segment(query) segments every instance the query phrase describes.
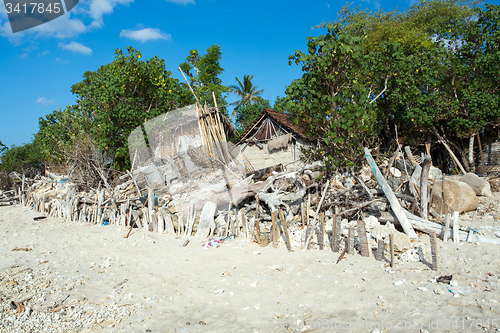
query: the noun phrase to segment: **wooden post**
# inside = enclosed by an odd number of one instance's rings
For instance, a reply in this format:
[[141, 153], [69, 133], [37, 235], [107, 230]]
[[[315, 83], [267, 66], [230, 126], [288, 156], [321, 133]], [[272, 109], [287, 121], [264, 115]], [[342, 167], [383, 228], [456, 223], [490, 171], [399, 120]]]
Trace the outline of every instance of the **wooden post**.
[[307, 240], [312, 238], [312, 235], [314, 232], [315, 227], [313, 225], [309, 224], [308, 224], [306, 229], [306, 233], [305, 238], [306, 241], [304, 245], [304, 250], [309, 250], [311, 245], [311, 242], [307, 242]]
[[382, 240], [378, 240], [378, 244], [376, 260], [381, 261], [383, 259], [384, 253], [384, 240], [380, 239]]
[[360, 244], [361, 254], [361, 255], [365, 257], [369, 257], [370, 253], [369, 248], [368, 241], [366, 233], [365, 225], [364, 221], [357, 221], [358, 231], [358, 239]]
[[392, 269], [393, 268], [395, 263], [394, 248], [394, 238], [393, 234], [389, 234], [389, 240], [390, 250], [391, 264], [390, 264]]
[[472, 238], [474, 231], [472, 228], [473, 225], [476, 219], [477, 211], [474, 211], [472, 220], [471, 225], [469, 228], [469, 229], [466, 241], [469, 243], [472, 242]]
[[287, 247], [288, 251], [292, 251], [291, 239], [290, 239], [287, 226], [286, 224], [286, 220], [284, 216], [284, 214], [282, 210], [280, 210], [280, 214], [283, 227], [285, 235], [286, 235], [287, 243]]
[[311, 196], [310, 189], [308, 189], [308, 197], [306, 209], [305, 215], [306, 213], [306, 225], [309, 225], [310, 220], [309, 213], [311, 207], [310, 203], [311, 199]]
[[259, 198], [258, 193], [255, 197], [256, 201], [256, 210], [255, 229], [255, 233], [257, 242], [260, 246], [261, 241], [260, 236], [260, 226], [259, 221], [260, 215]]
[[336, 213], [333, 217], [333, 228], [332, 232], [333, 244], [332, 248], [333, 252], [339, 252], [340, 240], [340, 221], [337, 221], [337, 215]]
[[458, 224], [459, 213], [458, 211], [454, 211], [453, 214], [452, 219], [453, 217], [453, 241], [454, 243], [458, 243], [460, 241], [459, 236], [459, 222]]
[[274, 211], [271, 213], [272, 221], [272, 234], [273, 248], [277, 248], [277, 240], [276, 223], [276, 211]]
[[324, 212], [323, 212], [321, 213], [320, 214], [320, 230], [319, 245], [319, 249], [322, 250], [324, 249], [324, 239], [325, 229], [324, 216]]
[[432, 257], [432, 269], [435, 271], [439, 270], [438, 269], [438, 256], [437, 239], [436, 234], [434, 231], [430, 240], [430, 244]]
[[45, 195], [43, 195], [42, 198], [41, 203], [41, 207], [40, 211], [44, 216], [45, 214]]
[[348, 232], [348, 254], [353, 255], [354, 253], [354, 229], [353, 227], [349, 227]]
[[255, 233], [257, 244], [259, 244], [260, 246], [261, 241], [260, 236], [260, 232], [259, 219], [255, 219]]
[[422, 218], [427, 219], [428, 219], [428, 182], [429, 170], [432, 162], [431, 158], [428, 154], [424, 160], [422, 164], [422, 169], [420, 186], [421, 206]]
[[449, 239], [450, 225], [451, 216], [450, 214], [446, 214], [445, 226], [443, 236], [443, 240], [445, 243]]
[[445, 199], [445, 176], [443, 171], [442, 176], [442, 185], [441, 190], [442, 188], [441, 204], [440, 215], [444, 214], [443, 213], [443, 209], [445, 214], [447, 213], [447, 208], [445, 211], [444, 208], [446, 204]]
[[154, 224], [154, 191], [152, 187], [148, 188], [148, 216], [149, 228], [148, 228], [150, 232], [154, 231], [156, 229]]
[[246, 217], [243, 211], [240, 211], [241, 217], [242, 222], [243, 234], [246, 240], [248, 238], [248, 234], [246, 222]]
[[301, 213], [301, 220], [302, 226], [305, 226], [305, 220], [304, 205], [304, 201], [302, 200], [300, 205]]
[[[427, 137], [426, 141], [426, 145], [425, 145], [426, 147], [427, 155], [431, 156], [430, 147], [431, 149], [432, 136], [430, 133]], [[432, 158], [431, 160], [431, 166], [432, 164]]]
[[391, 205], [392, 210], [398, 219], [406, 234], [411, 238], [416, 239], [417, 236], [412, 226], [402, 208], [398, 200], [390, 187], [387, 182], [383, 177], [378, 167], [375, 163], [368, 148], [364, 148], [366, 158], [374, 175]]

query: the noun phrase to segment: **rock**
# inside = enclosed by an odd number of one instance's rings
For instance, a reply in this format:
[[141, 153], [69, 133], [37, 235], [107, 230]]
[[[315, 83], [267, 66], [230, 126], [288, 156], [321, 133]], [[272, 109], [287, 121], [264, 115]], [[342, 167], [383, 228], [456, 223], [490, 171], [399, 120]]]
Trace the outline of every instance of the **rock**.
[[500, 178], [489, 179], [490, 187], [492, 192], [500, 192]]
[[361, 179], [365, 182], [369, 181], [371, 178], [372, 180], [373, 174], [371, 170], [370, 167], [364, 165], [360, 171], [360, 175]]
[[343, 185], [344, 185], [346, 189], [350, 189], [355, 185], [355, 181], [352, 177], [348, 176], [344, 179]]
[[[393, 235], [394, 251], [395, 255], [398, 255], [408, 250], [411, 246], [411, 242], [409, 237], [405, 234], [394, 229], [391, 233]], [[390, 258], [390, 246], [389, 237], [387, 237], [385, 241], [384, 251], [384, 255], [386, 258]]]
[[374, 227], [371, 232], [371, 237], [378, 241], [378, 240], [382, 240], [384, 239], [395, 230], [393, 226], [391, 229], [391, 227], [386, 224], [387, 225], [379, 225]]
[[468, 173], [460, 177], [460, 181], [467, 183], [471, 188], [475, 191], [476, 195], [484, 196], [488, 196], [488, 197], [492, 196], [490, 185], [490, 183], [483, 178], [480, 177], [473, 173]]
[[440, 169], [433, 166], [431, 166], [429, 170], [429, 179], [434, 181], [441, 180], [442, 178], [442, 172]]
[[373, 229], [378, 226], [380, 226], [380, 222], [378, 220], [375, 216], [369, 216], [364, 219], [365, 224], [365, 228], [367, 232], [371, 231]]
[[[443, 213], [450, 213], [454, 211], [465, 212], [472, 211], [478, 208], [479, 202], [475, 192], [468, 184], [463, 182], [449, 179], [445, 179], [445, 207], [443, 207]], [[442, 182], [438, 181], [433, 185], [435, 186], [434, 193], [432, 200], [436, 213], [441, 211], [442, 192], [441, 188]]]
[[393, 177], [400, 178], [402, 174], [400, 170], [394, 167], [391, 167], [389, 170], [390, 173]]

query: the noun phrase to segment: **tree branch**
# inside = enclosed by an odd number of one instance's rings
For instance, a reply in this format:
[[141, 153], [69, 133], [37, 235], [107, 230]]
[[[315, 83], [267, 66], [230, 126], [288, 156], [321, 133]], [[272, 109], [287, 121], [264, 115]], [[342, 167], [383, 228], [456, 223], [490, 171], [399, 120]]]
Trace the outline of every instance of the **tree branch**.
[[388, 75], [385, 79], [385, 83], [384, 88], [370, 103], [371, 104], [377, 100], [386, 90], [387, 88], [387, 84], [389, 76]]

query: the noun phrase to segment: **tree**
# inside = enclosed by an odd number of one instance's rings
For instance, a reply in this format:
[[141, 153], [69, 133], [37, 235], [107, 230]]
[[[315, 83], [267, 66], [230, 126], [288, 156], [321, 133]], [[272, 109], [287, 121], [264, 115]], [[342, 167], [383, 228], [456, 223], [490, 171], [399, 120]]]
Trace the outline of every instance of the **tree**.
[[231, 91], [227, 86], [223, 85], [219, 75], [224, 71], [220, 64], [221, 52], [219, 45], [213, 45], [206, 49], [206, 53], [204, 56], [200, 56], [198, 50], [190, 50], [190, 53], [185, 62], [180, 65], [181, 70], [186, 73], [195, 93], [203, 106], [205, 102], [206, 104], [214, 106], [212, 91], [215, 95], [217, 103], [222, 112], [227, 116], [226, 106], [227, 104], [227, 93]]
[[[297, 52], [289, 58], [302, 66], [304, 75], [287, 88], [285, 100], [277, 100], [277, 108], [293, 114], [295, 120], [309, 127], [310, 133], [324, 141], [323, 157], [333, 158], [336, 162], [356, 161], [357, 148], [370, 142], [371, 136], [384, 139], [387, 147], [394, 139], [394, 129], [396, 125], [405, 141], [422, 140], [432, 134], [445, 138], [460, 154], [465, 165], [465, 149], [461, 144], [461, 138], [471, 137], [488, 124], [496, 124], [498, 117], [498, 34], [498, 11], [496, 6], [487, 5], [485, 10], [472, 7], [477, 1], [436, 0], [419, 2], [403, 12], [373, 12], [354, 10], [343, 7], [336, 22], [320, 25], [328, 32], [324, 36], [308, 38], [308, 54]], [[371, 123], [370, 129], [364, 128], [367, 120]]]
[[42, 170], [44, 166], [42, 157], [38, 146], [36, 142], [30, 142], [32, 143], [25, 144], [21, 146], [14, 146], [7, 150], [5, 150], [1, 158], [0, 170], [9, 173], [13, 171], [19, 171], [23, 170], [27, 168], [32, 168]]
[[2, 153], [9, 148], [7, 146], [6, 147], [0, 140], [0, 153]]
[[263, 89], [257, 91], [258, 87], [253, 85], [251, 81], [253, 79], [253, 75], [244, 75], [243, 80], [243, 84], [237, 77], [235, 78], [239, 85], [230, 85], [229, 87], [234, 94], [240, 98], [238, 102], [233, 113], [234, 116], [236, 109], [242, 106], [246, 106], [246, 107], [250, 106], [252, 101], [257, 100], [258, 96], [265, 90]]
[[121, 49], [115, 50], [116, 58], [112, 63], [102, 66], [96, 72], [85, 72], [83, 81], [72, 86], [71, 91], [77, 95], [77, 108], [87, 112], [92, 123], [91, 132], [92, 138], [97, 146], [104, 151], [115, 157], [115, 164], [120, 170], [129, 166], [128, 136], [136, 127], [141, 125], [146, 121], [166, 112], [191, 103], [193, 100], [186, 85], [171, 77], [171, 72], [166, 71], [164, 61], [155, 56], [147, 60], [141, 60], [142, 56], [140, 52], [128, 46], [128, 56], [124, 55]]
[[236, 114], [235, 120], [237, 128], [240, 132], [245, 130], [261, 113], [264, 109], [271, 108], [270, 102], [269, 101], [258, 96], [256, 96], [251, 103], [244, 103], [239, 107], [235, 109], [235, 116]]
[[366, 52], [363, 38], [344, 33], [339, 25], [326, 24], [327, 33], [318, 37], [308, 37], [307, 53], [297, 51], [289, 57], [289, 63], [294, 62], [302, 67], [303, 75], [294, 81], [287, 87], [285, 100], [278, 103], [294, 118], [295, 123], [301, 123], [309, 136], [319, 139], [323, 145], [315, 152], [336, 165], [351, 166], [361, 161], [363, 146], [372, 145], [378, 134], [378, 126], [374, 103], [386, 91], [389, 78], [393, 75], [393, 69], [387, 65], [387, 57], [397, 58], [403, 56], [394, 43], [388, 43], [380, 52]]

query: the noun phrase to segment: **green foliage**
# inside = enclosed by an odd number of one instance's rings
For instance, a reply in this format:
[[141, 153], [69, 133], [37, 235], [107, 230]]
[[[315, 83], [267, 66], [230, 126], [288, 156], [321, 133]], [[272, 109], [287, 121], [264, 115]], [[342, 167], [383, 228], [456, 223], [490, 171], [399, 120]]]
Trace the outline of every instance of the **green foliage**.
[[204, 56], [200, 56], [198, 50], [190, 50], [190, 53], [185, 62], [180, 65], [181, 70], [188, 75], [190, 83], [197, 96], [202, 104], [214, 105], [212, 92], [214, 92], [218, 106], [222, 109], [223, 113], [227, 116], [227, 112], [225, 107], [227, 104], [227, 94], [230, 90], [229, 87], [223, 85], [219, 75], [224, 71], [220, 64], [221, 52], [219, 45], [213, 45], [206, 49], [206, 53]]
[[236, 77], [237, 85], [229, 85], [229, 90], [241, 99], [234, 103], [236, 106], [233, 112], [233, 116], [236, 115], [236, 124], [239, 130], [243, 130], [266, 108], [270, 108], [269, 101], [264, 99], [259, 96], [264, 90], [258, 90], [258, 87], [252, 84], [253, 75], [244, 75], [243, 82]]
[[[388, 145], [393, 141], [395, 124], [404, 140], [419, 140], [439, 130], [444, 137], [451, 138], [470, 137], [488, 125], [497, 125], [500, 117], [499, 90], [500, 55], [499, 50], [499, 6], [486, 5], [486, 9], [472, 8], [476, 1], [435, 0], [417, 3], [404, 12], [373, 12], [354, 10], [344, 6], [335, 22], [321, 25], [326, 31], [325, 35], [308, 38], [306, 53], [298, 51], [289, 57], [289, 64], [294, 63], [302, 67], [303, 75], [287, 88], [285, 98], [276, 98], [275, 109], [288, 113], [307, 130], [309, 135], [319, 139], [324, 145], [312, 153], [339, 165], [351, 166], [362, 158], [362, 147], [375, 143], [379, 137]], [[461, 146], [449, 140], [456, 150], [461, 151]]]
[[268, 100], [261, 98], [263, 97], [256, 96], [251, 103], [246, 103], [242, 104], [234, 109], [236, 117], [235, 119], [238, 131], [244, 131], [258, 116], [263, 110], [267, 108], [271, 109], [270, 103]]
[[2, 153], [9, 148], [7, 146], [6, 147], [0, 140], [0, 153]]
[[[308, 135], [320, 139], [324, 145], [320, 152], [326, 159], [335, 164], [350, 166], [357, 161], [362, 151], [363, 146], [372, 144], [377, 132], [376, 115], [373, 102], [378, 98], [391, 69], [384, 65], [382, 52], [365, 52], [362, 38], [343, 32], [338, 25], [326, 25], [327, 33], [318, 37], [308, 37], [308, 53], [297, 51], [289, 59], [302, 67], [304, 73], [301, 78], [294, 81], [286, 90], [286, 99], [279, 101], [280, 107], [285, 109], [293, 116], [294, 120], [307, 130]], [[393, 51], [389, 45], [386, 51]]]
[[71, 91], [78, 96], [77, 108], [87, 113], [88, 117], [92, 124], [90, 131], [91, 135], [97, 146], [108, 154], [115, 156], [118, 169], [124, 169], [129, 163], [128, 137], [132, 130], [146, 121], [166, 112], [191, 103], [192, 100], [185, 84], [181, 84], [178, 80], [171, 77], [171, 72], [166, 71], [164, 61], [156, 56], [147, 60], [141, 60], [142, 56], [140, 52], [128, 46], [128, 57], [119, 49], [115, 50], [116, 58], [112, 63], [102, 66], [96, 72], [85, 72], [83, 81], [72, 86]]
[[239, 108], [243, 106], [247, 107], [250, 106], [253, 101], [258, 99], [259, 95], [264, 91], [263, 89], [259, 90], [257, 86], [254, 86], [251, 80], [253, 79], [253, 75], [244, 75], [242, 83], [237, 77], [235, 78], [238, 84], [239, 85], [230, 85], [229, 88], [234, 94], [240, 98], [236, 105], [235, 109]]
[[9, 149], [5, 150], [1, 158], [0, 171], [5, 171], [3, 172], [9, 173], [13, 171], [20, 171], [29, 167], [37, 169], [43, 169], [43, 159], [41, 154], [39, 145], [35, 142], [31, 142], [22, 146], [14, 146]]

